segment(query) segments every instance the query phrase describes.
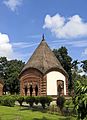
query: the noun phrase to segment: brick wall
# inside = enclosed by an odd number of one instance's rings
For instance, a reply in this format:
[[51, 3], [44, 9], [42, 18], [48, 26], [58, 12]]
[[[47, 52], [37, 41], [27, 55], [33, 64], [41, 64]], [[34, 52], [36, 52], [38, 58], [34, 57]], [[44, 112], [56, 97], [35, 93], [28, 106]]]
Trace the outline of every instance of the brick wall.
[[[47, 94], [47, 76], [46, 75], [42, 76], [44, 75], [39, 71], [36, 69], [30, 68], [32, 69], [27, 69], [26, 71], [21, 74], [20, 81], [20, 94], [23, 96], [25, 96], [25, 86], [27, 86], [27, 95], [30, 96], [30, 86], [32, 85], [33, 90], [32, 95], [35, 96], [35, 88], [37, 84], [38, 88], [38, 96], [46, 96]], [[68, 80], [66, 76], [66, 97], [68, 94]]]
[[25, 86], [27, 86], [28, 92], [27, 90], [27, 95], [31, 96], [30, 95], [30, 86], [32, 85], [33, 90], [32, 95], [35, 96], [35, 88], [37, 84], [38, 88], [38, 96], [46, 95], [46, 76], [42, 77], [44, 76], [41, 74], [42, 73], [35, 69], [28, 69], [30, 70], [26, 70], [21, 76], [20, 81], [20, 93], [21, 95], [25, 95]]
[[3, 95], [3, 86], [0, 82], [0, 96]]

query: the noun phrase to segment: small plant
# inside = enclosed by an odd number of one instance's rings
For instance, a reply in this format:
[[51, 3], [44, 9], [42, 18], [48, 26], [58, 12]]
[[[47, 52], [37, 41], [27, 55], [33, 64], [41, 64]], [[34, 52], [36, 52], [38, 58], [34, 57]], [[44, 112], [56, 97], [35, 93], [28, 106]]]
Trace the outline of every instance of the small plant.
[[25, 98], [26, 103], [30, 105], [30, 107], [33, 107], [33, 105], [35, 101], [35, 97], [31, 96], [29, 96]]
[[56, 100], [57, 105], [60, 109], [61, 113], [64, 106], [65, 98], [63, 96], [59, 96], [58, 98], [57, 96], [57, 102]]
[[37, 106], [40, 101], [40, 97], [36, 96], [35, 97], [35, 103]]
[[51, 102], [52, 102], [52, 98], [48, 96], [45, 98], [47, 99], [46, 103], [49, 107]]
[[40, 102], [43, 108], [44, 109], [45, 109], [47, 101], [47, 98], [43, 96], [41, 97], [40, 98]]
[[13, 107], [15, 104], [15, 98], [14, 98], [11, 96], [2, 96], [1, 99], [1, 105], [6, 106]]
[[18, 96], [17, 100], [20, 105], [21, 107], [24, 101], [24, 97], [22, 96]]

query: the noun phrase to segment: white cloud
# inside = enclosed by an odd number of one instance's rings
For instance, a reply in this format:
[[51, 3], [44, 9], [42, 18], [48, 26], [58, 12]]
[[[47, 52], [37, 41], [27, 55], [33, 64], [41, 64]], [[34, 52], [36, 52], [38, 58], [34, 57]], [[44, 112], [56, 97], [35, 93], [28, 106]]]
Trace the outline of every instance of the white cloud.
[[35, 43], [23, 42], [15, 42], [17, 43], [12, 43], [13, 47], [16, 48], [27, 48], [36, 46], [40, 43]]
[[0, 57], [5, 56], [8, 58], [10, 58], [10, 56], [11, 56], [13, 52], [12, 45], [11, 46], [9, 38], [7, 34], [4, 34], [0, 33]]
[[72, 47], [87, 47], [87, 39], [83, 40], [85, 39], [81, 40], [60, 40], [52, 41], [53, 44], [57, 44], [57, 43], [61, 45], [68, 45]]
[[14, 12], [17, 8], [19, 6], [22, 4], [22, 0], [4, 0], [4, 2], [3, 3]]
[[47, 28], [48, 29], [53, 33], [57, 36], [55, 37], [62, 38], [73, 38], [78, 37], [87, 36], [87, 22], [84, 22], [82, 18], [78, 15], [75, 15], [71, 17], [67, 18], [63, 17], [58, 14], [55, 15], [51, 17], [50, 15], [46, 15], [45, 20], [45, 24], [44, 22], [43, 28]]

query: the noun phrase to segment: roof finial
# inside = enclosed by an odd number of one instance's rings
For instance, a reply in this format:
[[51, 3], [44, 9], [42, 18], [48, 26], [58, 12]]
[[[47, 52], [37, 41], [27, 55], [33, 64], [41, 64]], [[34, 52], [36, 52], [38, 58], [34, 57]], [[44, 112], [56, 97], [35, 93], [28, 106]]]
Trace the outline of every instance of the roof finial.
[[44, 35], [43, 33], [42, 40], [44, 41], [45, 40]]

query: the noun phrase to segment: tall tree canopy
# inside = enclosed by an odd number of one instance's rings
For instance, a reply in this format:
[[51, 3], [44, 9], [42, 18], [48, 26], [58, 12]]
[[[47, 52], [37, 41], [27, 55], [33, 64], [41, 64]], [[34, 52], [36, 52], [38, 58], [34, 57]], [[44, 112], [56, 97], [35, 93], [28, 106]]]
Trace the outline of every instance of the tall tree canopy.
[[62, 47], [58, 49], [54, 49], [53, 51], [57, 58], [60, 62], [64, 69], [65, 69], [69, 76], [69, 88], [71, 91], [72, 87], [72, 72], [71, 71], [72, 65], [71, 61], [72, 63], [72, 59], [68, 54], [68, 49], [67, 51], [66, 47]]
[[11, 60], [9, 61], [5, 58], [7, 57], [1, 57], [0, 60], [0, 76], [4, 81], [5, 86], [4, 84], [4, 90], [5, 92], [8, 91], [12, 94], [20, 92], [19, 91], [19, 82], [18, 77], [24, 65], [24, 62], [23, 62], [19, 60]]
[[80, 66], [84, 69], [82, 70], [87, 73], [87, 60], [85, 60], [81, 61], [82, 65]]

